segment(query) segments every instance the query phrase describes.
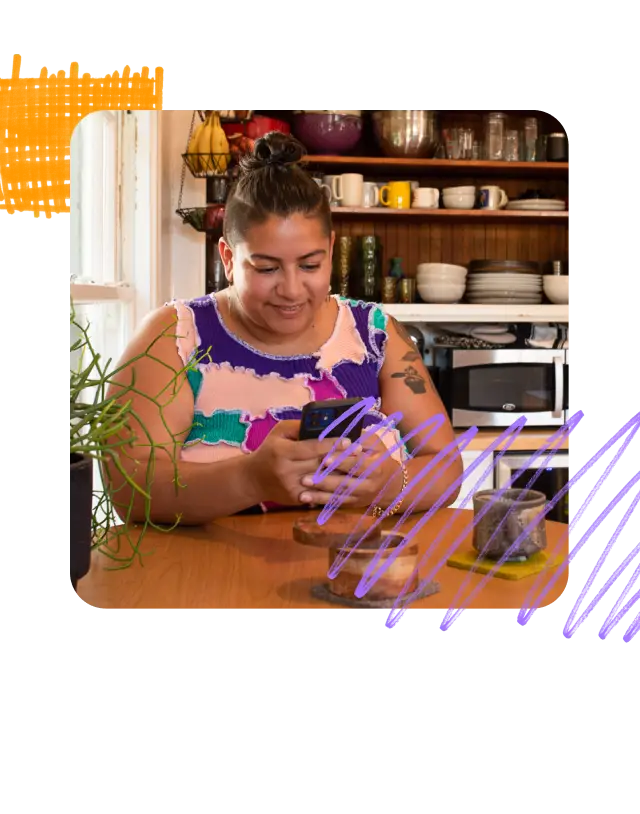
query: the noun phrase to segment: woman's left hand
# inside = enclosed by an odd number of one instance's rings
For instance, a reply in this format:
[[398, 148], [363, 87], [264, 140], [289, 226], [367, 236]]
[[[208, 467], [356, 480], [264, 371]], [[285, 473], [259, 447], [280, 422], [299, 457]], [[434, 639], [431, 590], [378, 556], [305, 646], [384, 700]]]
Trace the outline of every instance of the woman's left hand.
[[[317, 484], [313, 483], [313, 472], [302, 478], [302, 484], [307, 490], [300, 498], [304, 502], [323, 506], [331, 501], [340, 486], [339, 504], [349, 507], [369, 507], [374, 503], [383, 487], [401, 470], [395, 459], [389, 456], [383, 460], [388, 448], [377, 433], [372, 435], [356, 444], [349, 454], [342, 459], [338, 465]], [[402, 481], [399, 475], [384, 494], [387, 499], [394, 499], [401, 491]], [[325, 471], [345, 453], [337, 450], [322, 463], [321, 471]], [[364, 478], [362, 474], [373, 464], [373, 469]], [[358, 465], [351, 476], [348, 474]], [[348, 491], [348, 496], [343, 494]]]

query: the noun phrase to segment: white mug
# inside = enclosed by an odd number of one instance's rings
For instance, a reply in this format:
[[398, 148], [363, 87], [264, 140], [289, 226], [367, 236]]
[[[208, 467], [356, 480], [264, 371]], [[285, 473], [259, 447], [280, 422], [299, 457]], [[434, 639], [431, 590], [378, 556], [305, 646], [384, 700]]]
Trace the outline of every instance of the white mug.
[[329, 201], [331, 201], [332, 193], [331, 187], [323, 182], [323, 179], [313, 177], [315, 178], [313, 179], [318, 186], [325, 191], [325, 195], [326, 194]]
[[[323, 184], [329, 187], [330, 190], [332, 190], [333, 180], [335, 178], [339, 176], [333, 175], [325, 175], [322, 180]], [[331, 192], [330, 203], [332, 207], [340, 207], [340, 201], [334, 196], [332, 191]]]
[[504, 190], [496, 186], [483, 186], [480, 190], [480, 207], [484, 209], [490, 209], [492, 210], [501, 209], [505, 207], [509, 200]]
[[360, 174], [349, 173], [334, 177], [332, 183], [332, 197], [340, 201], [342, 207], [361, 207], [363, 199], [364, 177]]
[[439, 208], [439, 203], [440, 193], [438, 189], [434, 188], [428, 188], [424, 187], [415, 190], [413, 205], [417, 208]]
[[378, 206], [379, 202], [379, 190], [376, 184], [371, 182], [365, 182], [363, 185], [363, 193], [361, 205], [365, 208], [370, 208]]

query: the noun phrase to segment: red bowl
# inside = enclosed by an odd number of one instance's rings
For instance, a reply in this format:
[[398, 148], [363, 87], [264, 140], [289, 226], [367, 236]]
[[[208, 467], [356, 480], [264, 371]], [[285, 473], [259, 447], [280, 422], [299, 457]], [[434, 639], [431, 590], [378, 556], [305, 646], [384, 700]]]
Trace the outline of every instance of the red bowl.
[[243, 123], [223, 123], [222, 128], [228, 136], [239, 133], [252, 139], [256, 139], [261, 137], [272, 131], [278, 131], [286, 134], [290, 134], [290, 127], [286, 122], [268, 117], [256, 115], [250, 121]]

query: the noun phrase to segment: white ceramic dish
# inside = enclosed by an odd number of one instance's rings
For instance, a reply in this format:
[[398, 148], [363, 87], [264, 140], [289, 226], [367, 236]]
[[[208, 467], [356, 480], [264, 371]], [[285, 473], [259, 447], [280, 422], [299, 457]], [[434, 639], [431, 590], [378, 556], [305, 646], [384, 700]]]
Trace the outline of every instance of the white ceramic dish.
[[543, 278], [543, 284], [544, 292], [548, 298], [552, 302], [556, 304], [568, 304], [569, 300], [569, 276], [545, 275]]
[[448, 271], [428, 271], [424, 272], [418, 272], [416, 278], [420, 280], [440, 280], [444, 282], [462, 283], [466, 281], [467, 278], [465, 273], [459, 273]]
[[475, 197], [467, 199], [461, 197], [459, 198], [449, 199], [443, 198], [444, 208], [451, 209], [470, 210], [474, 209], [475, 203]]
[[468, 296], [467, 298], [470, 304], [498, 304], [502, 303], [509, 304], [540, 304], [542, 300], [542, 296], [533, 296], [529, 297], [521, 296], [497, 295], [485, 295], [481, 296]]
[[461, 301], [464, 295], [464, 291], [459, 294], [445, 294], [422, 291], [418, 288], [421, 298], [425, 303], [442, 304], [453, 304]]
[[452, 275], [457, 274], [462, 275], [466, 277], [467, 273], [467, 268], [463, 266], [444, 263], [421, 263], [417, 265], [417, 273], [419, 274], [423, 272], [442, 272], [452, 274]]
[[443, 188], [443, 195], [454, 194], [471, 194], [475, 196], [476, 192], [476, 187], [472, 186], [457, 186], [459, 187]]
[[507, 204], [506, 209], [517, 211], [564, 211], [566, 207], [565, 201], [535, 199], [524, 201], [512, 201]]
[[474, 288], [491, 288], [508, 286], [522, 288], [531, 288], [537, 290], [542, 290], [542, 283], [536, 280], [530, 281], [525, 280], [509, 279], [502, 280], [498, 279], [485, 280], [476, 280], [474, 277], [467, 280], [468, 286]]

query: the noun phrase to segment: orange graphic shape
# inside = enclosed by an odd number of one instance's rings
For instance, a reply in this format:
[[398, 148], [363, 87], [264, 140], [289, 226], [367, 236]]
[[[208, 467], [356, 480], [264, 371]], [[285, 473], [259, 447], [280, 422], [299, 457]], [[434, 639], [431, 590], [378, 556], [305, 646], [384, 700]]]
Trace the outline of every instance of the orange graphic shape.
[[101, 109], [162, 110], [162, 92], [163, 68], [157, 67], [152, 78], [147, 67], [131, 75], [128, 65], [119, 76], [118, 70], [103, 78], [92, 78], [87, 72], [79, 78], [78, 63], [71, 63], [69, 78], [63, 70], [49, 76], [46, 68], [42, 69], [39, 79], [19, 79], [21, 56], [15, 54], [11, 79], [0, 79], [0, 208], [12, 214], [16, 211], [32, 211], [37, 218], [42, 211], [50, 218], [51, 213], [69, 212], [70, 178], [70, 143], [73, 130], [78, 121], [90, 113]]

